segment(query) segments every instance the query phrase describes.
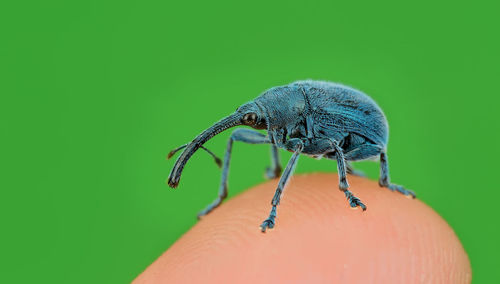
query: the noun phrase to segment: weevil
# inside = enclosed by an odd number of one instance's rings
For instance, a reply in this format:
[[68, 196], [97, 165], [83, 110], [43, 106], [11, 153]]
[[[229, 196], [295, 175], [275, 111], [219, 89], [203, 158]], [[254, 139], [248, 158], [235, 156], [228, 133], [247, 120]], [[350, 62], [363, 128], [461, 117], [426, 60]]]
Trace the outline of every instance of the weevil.
[[[276, 178], [280, 176], [279, 182], [271, 202], [271, 210], [268, 218], [260, 226], [263, 233], [267, 228], [274, 229], [278, 206], [285, 186], [291, 176], [301, 153], [318, 159], [323, 158], [336, 160], [339, 180], [338, 187], [345, 195], [350, 206], [366, 210], [365, 204], [349, 190], [346, 174], [360, 174], [350, 166], [350, 161], [371, 160], [380, 160], [380, 170], [379, 185], [411, 197], [415, 198], [414, 192], [403, 187], [390, 182], [388, 162], [386, 152], [388, 140], [388, 122], [383, 112], [373, 99], [360, 91], [340, 84], [321, 81], [306, 80], [271, 88], [253, 100], [242, 105], [233, 113], [219, 121], [204, 131], [189, 143], [171, 151], [168, 157], [185, 148], [177, 160], [168, 178], [168, 185], [173, 188], [178, 186], [183, 168], [192, 155], [201, 147], [214, 157], [220, 165], [220, 160], [211, 152], [202, 145], [217, 134], [229, 128], [242, 125], [248, 126], [254, 129], [242, 128], [234, 130], [230, 137], [222, 164], [222, 174], [218, 197], [199, 213], [198, 217], [204, 216], [220, 205], [228, 193], [227, 180], [233, 142], [237, 141], [253, 144], [271, 144], [272, 166], [266, 169], [267, 178]], [[278, 151], [279, 147], [293, 153], [282, 173]], [[268, 130], [266, 135], [256, 130]]]

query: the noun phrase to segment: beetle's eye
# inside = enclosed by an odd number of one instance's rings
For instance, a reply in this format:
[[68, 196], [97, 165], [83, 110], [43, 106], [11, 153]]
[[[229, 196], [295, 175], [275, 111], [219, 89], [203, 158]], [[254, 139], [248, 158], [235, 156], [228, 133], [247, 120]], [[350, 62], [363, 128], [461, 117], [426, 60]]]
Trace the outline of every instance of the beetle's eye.
[[243, 118], [243, 123], [246, 125], [254, 125], [257, 121], [257, 115], [254, 113], [247, 113]]

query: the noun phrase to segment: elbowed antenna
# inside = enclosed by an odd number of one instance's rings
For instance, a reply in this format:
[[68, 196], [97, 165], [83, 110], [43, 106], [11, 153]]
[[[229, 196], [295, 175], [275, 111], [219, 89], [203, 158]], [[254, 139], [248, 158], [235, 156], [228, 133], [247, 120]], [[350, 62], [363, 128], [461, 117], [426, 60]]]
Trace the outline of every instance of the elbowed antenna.
[[[218, 157], [212, 152], [210, 150], [203, 146], [199, 147], [201, 148], [207, 152], [207, 153], [213, 157], [215, 162], [219, 168], [222, 167], [222, 160]], [[167, 156], [167, 160], [174, 156], [177, 152], [187, 147], [190, 144], [184, 144], [179, 147], [174, 149], [169, 152]]]
[[228, 116], [216, 123], [211, 127], [207, 129], [195, 138], [192, 142], [188, 144], [186, 148], [177, 160], [168, 178], [168, 185], [173, 188], [174, 188], [178, 185], [182, 171], [185, 165], [191, 156], [206, 142], [214, 136], [223, 131], [229, 128], [242, 124], [241, 119], [241, 114], [235, 113]]

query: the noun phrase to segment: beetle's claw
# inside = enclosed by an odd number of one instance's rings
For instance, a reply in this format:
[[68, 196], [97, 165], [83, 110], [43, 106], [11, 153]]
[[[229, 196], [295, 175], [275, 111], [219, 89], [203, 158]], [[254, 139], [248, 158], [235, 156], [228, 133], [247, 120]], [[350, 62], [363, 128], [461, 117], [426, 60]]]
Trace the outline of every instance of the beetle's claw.
[[354, 208], [358, 207], [357, 206], [361, 207], [363, 211], [366, 211], [367, 208], [365, 204], [361, 202], [357, 197], [356, 200], [350, 202], [350, 206]]
[[361, 200], [355, 196], [348, 190], [347, 191], [346, 189], [345, 194], [349, 203], [351, 207], [356, 208], [357, 206], [361, 207], [363, 211], [366, 211], [367, 208], [365, 204], [361, 202]]
[[267, 228], [272, 229], [274, 228], [275, 224], [274, 218], [268, 218], [262, 223], [260, 227], [262, 232], [265, 233]]
[[408, 196], [409, 196], [414, 199], [415, 197], [416, 199], [416, 194], [411, 190], [409, 190], [405, 189], [406, 192], [404, 194]]

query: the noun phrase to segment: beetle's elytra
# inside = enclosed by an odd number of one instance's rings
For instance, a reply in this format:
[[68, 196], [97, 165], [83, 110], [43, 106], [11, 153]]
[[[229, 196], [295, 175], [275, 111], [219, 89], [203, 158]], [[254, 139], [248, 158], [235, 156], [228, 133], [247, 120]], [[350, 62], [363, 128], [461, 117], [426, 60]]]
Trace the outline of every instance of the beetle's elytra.
[[[292, 173], [301, 153], [317, 158], [323, 157], [337, 161], [340, 190], [344, 192], [351, 207], [360, 207], [366, 211], [366, 206], [348, 190], [347, 173], [356, 174], [348, 162], [376, 158], [380, 158], [380, 172], [379, 185], [409, 196], [416, 197], [413, 192], [390, 182], [386, 149], [388, 138], [388, 124], [385, 116], [379, 106], [369, 97], [360, 91], [335, 83], [309, 80], [295, 82], [288, 85], [271, 88], [252, 101], [241, 106], [232, 114], [219, 121], [196, 137], [193, 141], [170, 152], [169, 157], [179, 150], [185, 148], [175, 164], [168, 178], [169, 187], [174, 187], [178, 185], [183, 168], [191, 156], [201, 147], [214, 157], [220, 165], [220, 160], [211, 152], [202, 145], [218, 133], [235, 126], [244, 125], [257, 129], [267, 129], [267, 136], [253, 129], [237, 129], [231, 135], [222, 165], [222, 177], [218, 198], [205, 209], [199, 213], [199, 217], [207, 214], [219, 205], [227, 195], [227, 183], [229, 164], [233, 141], [239, 141], [252, 144], [270, 144], [272, 148], [272, 167], [267, 169], [266, 175], [270, 178], [281, 176], [272, 203], [272, 208], [269, 216], [261, 225], [262, 232], [275, 226], [276, 209], [285, 185]], [[281, 175], [282, 168], [279, 161], [278, 148], [283, 148], [294, 153]]]

